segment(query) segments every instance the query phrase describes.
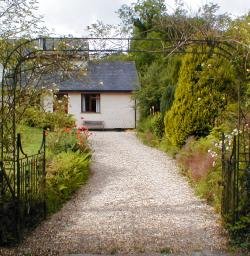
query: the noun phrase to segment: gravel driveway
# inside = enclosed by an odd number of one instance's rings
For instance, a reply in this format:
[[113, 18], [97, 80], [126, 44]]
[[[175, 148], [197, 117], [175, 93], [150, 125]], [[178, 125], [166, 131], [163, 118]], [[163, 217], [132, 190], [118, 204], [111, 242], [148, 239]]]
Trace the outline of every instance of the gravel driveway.
[[92, 167], [92, 175], [87, 185], [77, 193], [75, 197], [64, 206], [62, 210], [38, 227], [14, 253], [18, 256], [18, 252], [32, 253], [32, 255], [64, 255], [81, 253], [104, 254], [129, 253], [147, 255], [154, 255], [173, 252], [177, 255], [222, 255], [226, 247], [227, 240], [219, 223], [219, 218], [209, 206], [195, 197], [185, 178], [180, 175], [174, 161], [158, 150], [142, 145], [132, 132], [95, 132], [92, 136], [91, 142], [95, 151]]

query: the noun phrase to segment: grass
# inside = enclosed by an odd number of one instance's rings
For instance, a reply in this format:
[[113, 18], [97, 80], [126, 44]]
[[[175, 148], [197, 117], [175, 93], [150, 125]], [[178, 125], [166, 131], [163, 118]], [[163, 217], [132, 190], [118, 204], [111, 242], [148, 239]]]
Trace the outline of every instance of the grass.
[[[77, 189], [87, 181], [89, 173], [89, 165], [91, 157], [91, 154], [89, 150], [85, 152], [74, 152], [69, 149], [65, 151], [65, 147], [60, 144], [60, 149], [58, 152], [54, 151], [49, 143], [52, 138], [57, 141], [60, 138], [60, 134], [53, 132], [52, 136], [47, 136], [46, 154], [47, 170], [47, 174], [46, 178], [47, 182], [47, 201], [48, 213], [56, 212], [72, 195]], [[21, 138], [23, 150], [27, 155], [32, 155], [37, 153], [41, 146], [43, 134], [42, 129], [22, 125], [18, 127], [18, 131], [17, 132], [21, 134]], [[77, 143], [73, 140], [72, 142], [70, 135], [66, 133], [67, 137], [61, 137], [62, 143]]]
[[37, 153], [40, 148], [42, 141], [42, 133], [43, 133], [42, 129], [38, 128], [29, 127], [25, 126], [19, 126], [17, 130], [21, 135], [22, 146], [25, 153], [29, 155]]

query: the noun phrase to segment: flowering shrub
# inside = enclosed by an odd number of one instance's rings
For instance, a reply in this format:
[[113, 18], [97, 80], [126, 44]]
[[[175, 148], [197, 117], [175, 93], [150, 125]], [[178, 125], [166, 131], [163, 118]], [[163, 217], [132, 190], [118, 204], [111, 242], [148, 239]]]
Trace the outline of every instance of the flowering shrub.
[[89, 172], [89, 165], [91, 157], [90, 148], [88, 144], [88, 139], [90, 134], [86, 127], [81, 127], [79, 128], [70, 128], [58, 129], [52, 132], [47, 132], [47, 140], [48, 150], [51, 157], [47, 157], [48, 168], [47, 169], [47, 198], [48, 212], [51, 213], [57, 211], [65, 201], [69, 199], [74, 192], [87, 180]]
[[[221, 161], [221, 154], [223, 143], [222, 138], [215, 140], [210, 146], [210, 147], [207, 151], [213, 160], [213, 168], [216, 164], [217, 163], [218, 165], [218, 161]], [[233, 145], [233, 141], [235, 136], [242, 133], [242, 131], [236, 128], [229, 132], [225, 133], [224, 136], [224, 145], [226, 153], [230, 155], [232, 153]]]
[[82, 153], [87, 152], [91, 151], [90, 150], [88, 143], [88, 138], [90, 135], [89, 131], [84, 127], [82, 127], [78, 129], [74, 128], [69, 128], [59, 129], [54, 132], [49, 133], [48, 136], [47, 142], [49, 150], [50, 150], [55, 154], [57, 154], [63, 152], [67, 152], [69, 151]]

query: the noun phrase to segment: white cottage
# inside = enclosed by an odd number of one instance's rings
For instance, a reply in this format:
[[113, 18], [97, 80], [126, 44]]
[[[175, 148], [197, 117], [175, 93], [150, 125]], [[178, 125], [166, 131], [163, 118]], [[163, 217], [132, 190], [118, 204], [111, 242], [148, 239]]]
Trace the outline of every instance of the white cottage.
[[[59, 86], [59, 96], [67, 95], [69, 100], [68, 101], [67, 112], [75, 117], [77, 121], [76, 125], [79, 127], [85, 125], [91, 128], [116, 129], [120, 129], [135, 128], [138, 117], [136, 109], [136, 103], [134, 99], [132, 99], [132, 94], [139, 86], [139, 81], [138, 76], [134, 62], [126, 61], [113, 61], [109, 62], [101, 62], [97, 63], [93, 62], [89, 62], [87, 68], [87, 74], [80, 77], [70, 79], [62, 82]], [[53, 111], [53, 106], [49, 106], [48, 110]]]

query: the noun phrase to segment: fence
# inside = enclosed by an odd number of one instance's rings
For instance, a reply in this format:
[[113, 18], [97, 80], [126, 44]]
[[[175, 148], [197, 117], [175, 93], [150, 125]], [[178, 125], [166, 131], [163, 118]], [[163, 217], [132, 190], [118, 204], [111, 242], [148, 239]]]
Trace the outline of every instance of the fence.
[[250, 134], [248, 125], [245, 124], [242, 130], [238, 130], [238, 134], [233, 137], [232, 149], [230, 153], [227, 152], [226, 147], [226, 140], [224, 134], [222, 141], [222, 182], [223, 186], [222, 199], [222, 215], [226, 221], [226, 222], [234, 225], [240, 218], [242, 216], [248, 216], [250, 213]]
[[23, 152], [20, 133], [17, 135], [16, 152], [15, 161], [6, 159], [0, 162], [0, 245], [5, 245], [19, 242], [22, 238], [25, 231], [33, 227], [46, 217], [45, 183], [45, 133], [44, 131], [41, 146], [37, 153], [29, 156]]

